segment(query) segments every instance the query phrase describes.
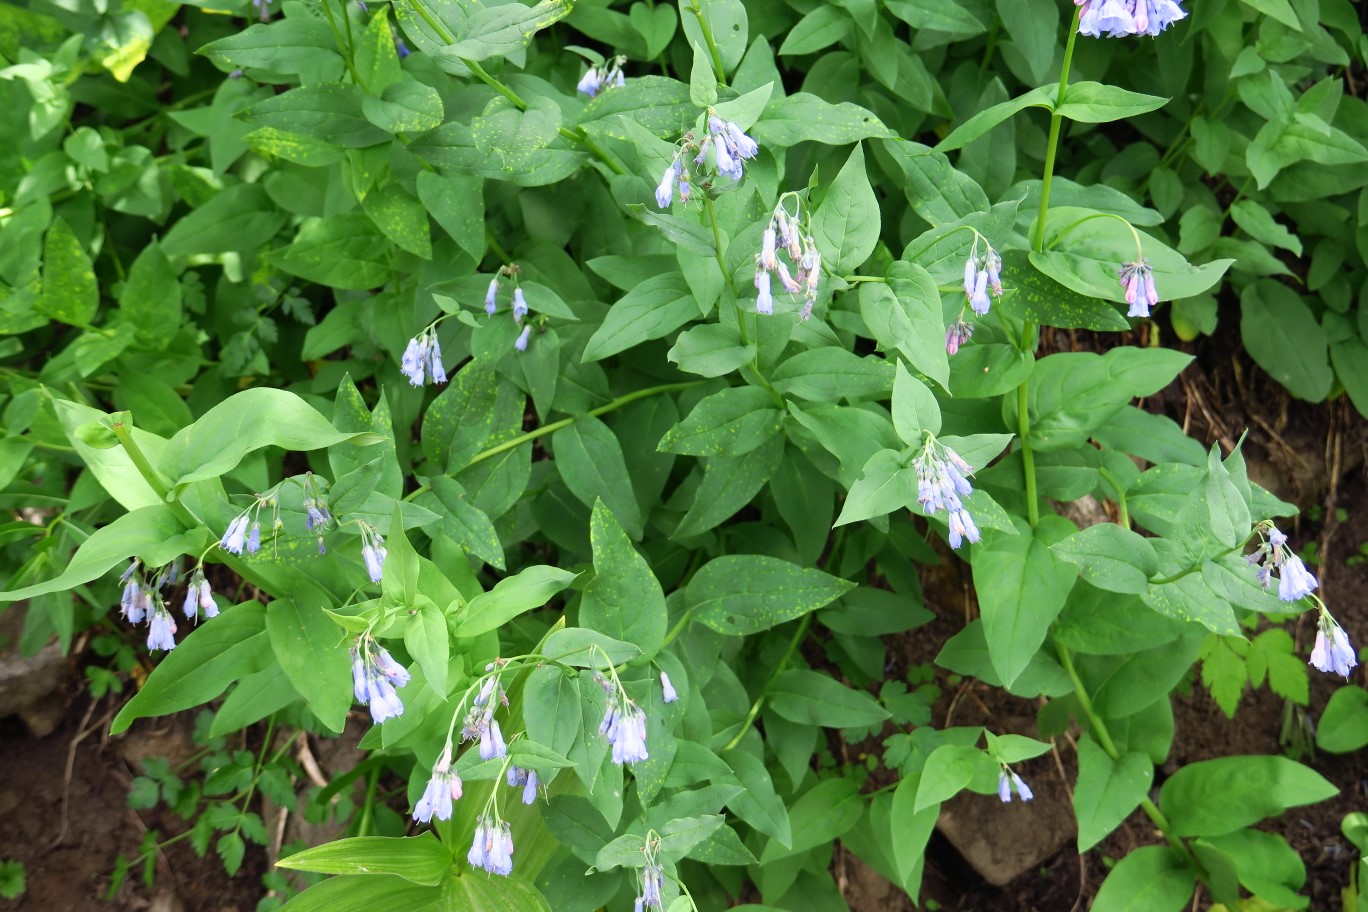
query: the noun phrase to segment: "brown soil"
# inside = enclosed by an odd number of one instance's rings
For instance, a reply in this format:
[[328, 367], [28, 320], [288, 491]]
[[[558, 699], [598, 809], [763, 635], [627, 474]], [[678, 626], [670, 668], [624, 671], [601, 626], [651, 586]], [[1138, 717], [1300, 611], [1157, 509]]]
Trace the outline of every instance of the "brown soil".
[[[26, 867], [27, 893], [16, 901], [0, 901], [0, 909], [39, 912], [125, 912], [150, 909], [159, 912], [252, 912], [263, 893], [260, 880], [265, 861], [260, 849], [249, 845], [243, 870], [230, 879], [212, 850], [201, 860], [186, 840], [167, 847], [157, 860], [152, 886], [142, 883], [142, 865], [135, 865], [111, 903], [105, 901], [118, 854], [132, 859], [148, 829], [156, 829], [164, 840], [185, 830], [185, 823], [160, 809], [133, 811], [127, 805], [129, 785], [136, 772], [128, 768], [114, 745], [104, 738], [109, 718], [100, 719], [102, 707], [85, 720], [87, 735], [72, 747], [88, 705], [83, 696], [69, 708], [67, 722], [46, 738], [32, 738], [16, 718], [0, 724], [0, 860], [20, 861]], [[63, 832], [63, 803], [67, 806], [66, 828]], [[71, 756], [70, 777], [65, 773]]]

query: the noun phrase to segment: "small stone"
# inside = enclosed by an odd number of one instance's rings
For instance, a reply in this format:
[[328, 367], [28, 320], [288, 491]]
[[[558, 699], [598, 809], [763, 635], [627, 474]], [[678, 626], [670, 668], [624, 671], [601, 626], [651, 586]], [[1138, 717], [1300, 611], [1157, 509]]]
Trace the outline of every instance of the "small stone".
[[1044, 774], [1029, 777], [1036, 796], [1030, 803], [1015, 801], [1005, 805], [995, 796], [964, 792], [944, 805], [937, 826], [971, 866], [989, 882], [1002, 887], [1020, 875], [1037, 868], [1072, 840], [1076, 833], [1075, 817], [1070, 801], [1057, 776]]

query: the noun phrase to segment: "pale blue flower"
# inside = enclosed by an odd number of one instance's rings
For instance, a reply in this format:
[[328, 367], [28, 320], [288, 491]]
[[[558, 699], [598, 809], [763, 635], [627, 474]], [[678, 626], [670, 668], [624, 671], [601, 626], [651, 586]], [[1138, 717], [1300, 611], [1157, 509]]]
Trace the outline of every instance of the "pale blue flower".
[[[609, 707], [600, 729], [610, 742], [612, 761], [619, 764], [635, 763], [649, 759], [646, 743], [647, 734], [645, 714], [624, 695], [620, 695]], [[620, 701], [620, 707], [615, 704]]]
[[755, 285], [757, 292], [756, 313], [764, 315], [773, 315], [774, 309], [771, 275], [769, 271], [762, 267], [757, 269], [755, 276]]
[[666, 169], [655, 192], [655, 198], [660, 209], [669, 208], [673, 199], [675, 182], [677, 177], [678, 162], [674, 162]]
[[1000, 771], [998, 794], [1001, 801], [1007, 803], [1011, 801], [1013, 789], [1019, 795], [1022, 801], [1031, 801], [1034, 796], [1031, 790], [1018, 774], [1005, 768]]
[[678, 694], [668, 674], [662, 669], [660, 676], [662, 691], [662, 700], [665, 704], [669, 704], [678, 700]]
[[969, 305], [974, 312], [980, 316], [986, 315], [991, 308], [991, 301], [987, 292], [988, 274], [985, 270], [976, 273], [974, 287], [969, 299]]
[[1158, 298], [1151, 267], [1147, 258], [1123, 264], [1119, 272], [1120, 282], [1125, 291], [1125, 300], [1131, 306], [1127, 316], [1146, 318], [1150, 316], [1150, 308], [1158, 304]]
[[661, 891], [663, 884], [663, 867], [655, 861], [648, 861], [643, 868], [641, 878], [642, 892], [636, 900], [635, 908], [640, 912], [649, 909], [659, 910], [663, 909], [663, 902]]
[[948, 542], [957, 550], [965, 539], [972, 543], [980, 540], [980, 533], [972, 517], [964, 508], [962, 499], [972, 494], [973, 489], [968, 479], [973, 470], [954, 450], [930, 439], [916, 459], [914, 465], [918, 481], [918, 502], [929, 516], [946, 509], [949, 529]]
[[485, 308], [487, 315], [491, 316], [495, 313], [497, 305], [497, 296], [499, 289], [499, 281], [497, 277], [491, 279], [485, 297]]
[[486, 815], [481, 815], [477, 822], [477, 826], [467, 860], [472, 866], [482, 868], [489, 873], [507, 876], [512, 872], [512, 854], [514, 849], [510, 828], [507, 822], [497, 823]]
[[259, 520], [251, 523], [249, 534], [246, 543], [246, 551], [253, 554], [258, 552], [260, 548], [261, 529]]
[[506, 743], [502, 735], [498, 721], [491, 718], [480, 732], [480, 739], [479, 752], [481, 759], [488, 761], [493, 759], [506, 757], [507, 753]]
[[237, 555], [242, 555], [245, 545], [248, 523], [247, 513], [243, 513], [233, 519], [230, 523], [219, 544], [224, 550]]
[[1287, 550], [1279, 567], [1279, 599], [1283, 601], [1296, 601], [1309, 595], [1318, 585], [1316, 578], [1307, 571], [1301, 559]]
[[604, 77], [597, 67], [591, 66], [585, 73], [577, 84], [577, 91], [592, 98], [596, 96], [603, 85]]
[[1309, 663], [1322, 672], [1338, 674], [1347, 679], [1351, 671], [1358, 663], [1356, 654], [1345, 632], [1326, 611], [1321, 610], [1316, 639]]
[[416, 805], [413, 815], [415, 820], [427, 824], [434, 818], [444, 821], [451, 818], [453, 810], [453, 803], [461, 798], [463, 793], [463, 781], [451, 766], [451, 747], [448, 743], [433, 770], [422, 797]]
[[529, 324], [523, 327], [513, 346], [517, 352], [525, 352], [528, 346], [531, 332], [531, 325]]
[[172, 650], [176, 644], [174, 637], [177, 627], [171, 614], [158, 602], [157, 606], [152, 610], [147, 645], [149, 650]]
[[528, 314], [529, 308], [522, 290], [520, 287], [515, 287], [513, 294], [513, 307], [512, 312], [515, 322], [521, 323], [522, 319]]

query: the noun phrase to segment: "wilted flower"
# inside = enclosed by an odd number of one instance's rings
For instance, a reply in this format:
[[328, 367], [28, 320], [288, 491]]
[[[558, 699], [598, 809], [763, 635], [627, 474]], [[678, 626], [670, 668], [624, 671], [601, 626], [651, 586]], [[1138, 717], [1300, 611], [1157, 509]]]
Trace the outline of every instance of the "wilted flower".
[[662, 691], [662, 703], [669, 704], [678, 700], [678, 694], [668, 674], [662, 669], [660, 676]]
[[472, 866], [482, 868], [491, 874], [510, 875], [512, 868], [512, 855], [514, 848], [511, 836], [511, 829], [507, 823], [493, 819], [487, 814], [482, 814], [477, 821], [477, 826], [467, 860]]
[[1001, 801], [1007, 803], [1011, 801], [1013, 789], [1019, 795], [1022, 801], [1031, 801], [1034, 796], [1031, 790], [1018, 774], [1003, 767], [1000, 772], [998, 794]]
[[658, 862], [651, 860], [644, 865], [641, 876], [642, 892], [636, 900], [636, 910], [651, 909], [660, 910], [664, 907], [661, 892], [663, 884], [663, 868]]
[[246, 551], [253, 554], [258, 552], [260, 548], [261, 525], [259, 521], [253, 521], [250, 526], [249, 532], [246, 543]]
[[125, 582], [120, 601], [121, 612], [125, 618], [134, 624], [141, 623], [144, 618], [142, 598], [143, 591], [139, 577], [133, 574], [139, 563], [135, 560], [121, 577]]
[[452, 767], [451, 746], [448, 742], [433, 769], [432, 773], [423, 795], [416, 806], [413, 815], [416, 821], [427, 823], [434, 817], [439, 820], [448, 820], [452, 817], [453, 802], [461, 798], [463, 784], [461, 778]]
[[948, 513], [949, 543], [957, 550], [965, 539], [976, 543], [980, 538], [979, 531], [971, 516], [964, 508], [961, 498], [969, 496], [974, 491], [967, 478], [974, 471], [953, 449], [943, 446], [929, 436], [914, 465], [918, 481], [918, 502], [927, 514], [934, 514], [944, 508]]
[[1339, 674], [1347, 679], [1351, 671], [1358, 663], [1356, 654], [1345, 632], [1322, 606], [1318, 623], [1318, 629], [1309, 664], [1323, 672]]
[[380, 724], [388, 719], [402, 715], [404, 707], [395, 689], [405, 686], [411, 678], [409, 672], [392, 659], [387, 650], [378, 646], [369, 634], [363, 634], [352, 648], [354, 695], [359, 703], [368, 705], [375, 723]]

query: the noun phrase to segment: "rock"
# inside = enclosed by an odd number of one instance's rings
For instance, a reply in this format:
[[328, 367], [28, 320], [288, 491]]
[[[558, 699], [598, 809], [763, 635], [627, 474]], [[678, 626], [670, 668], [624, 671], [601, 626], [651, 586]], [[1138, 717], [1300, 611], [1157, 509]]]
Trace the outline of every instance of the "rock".
[[183, 901], [173, 892], [159, 892], [152, 899], [147, 912], [186, 912], [186, 907]]
[[64, 706], [60, 691], [68, 670], [67, 663], [57, 644], [49, 644], [32, 657], [24, 657], [17, 648], [23, 622], [22, 613], [12, 608], [0, 615], [0, 718], [19, 714], [37, 738], [51, 733], [61, 722]]
[[1038, 764], [1018, 770], [1034, 789], [1035, 799], [1027, 804], [1016, 799], [1005, 805], [997, 797], [964, 792], [944, 805], [937, 826], [971, 866], [993, 885], [1003, 886], [1022, 874], [1038, 867], [1074, 838], [1076, 831], [1074, 812], [1065, 788], [1050, 766]]

